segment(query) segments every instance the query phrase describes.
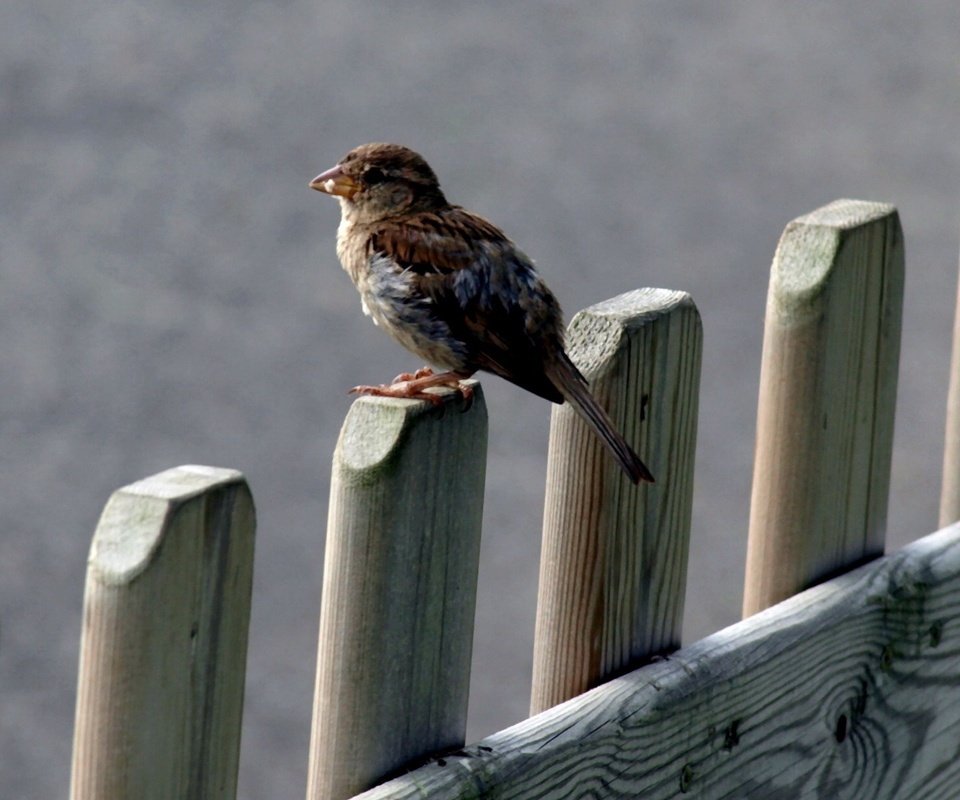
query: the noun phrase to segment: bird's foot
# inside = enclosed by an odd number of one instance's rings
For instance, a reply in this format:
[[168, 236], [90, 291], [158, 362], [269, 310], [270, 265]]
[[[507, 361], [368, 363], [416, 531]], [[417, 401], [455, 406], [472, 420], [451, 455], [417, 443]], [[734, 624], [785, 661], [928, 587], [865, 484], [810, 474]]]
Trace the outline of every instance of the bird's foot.
[[425, 366], [412, 373], [408, 372], [401, 373], [393, 379], [392, 383], [396, 383], [407, 382], [434, 375], [435, 374], [432, 368]]
[[465, 403], [464, 410], [470, 409], [473, 398], [473, 388], [460, 382], [470, 377], [470, 374], [452, 372], [434, 373], [432, 369], [426, 367], [412, 374], [406, 373], [400, 375], [390, 384], [356, 386], [351, 389], [350, 393], [366, 395], [422, 400], [428, 401], [434, 405], [443, 405], [443, 396], [426, 390], [435, 387], [446, 387], [454, 389], [459, 392]]

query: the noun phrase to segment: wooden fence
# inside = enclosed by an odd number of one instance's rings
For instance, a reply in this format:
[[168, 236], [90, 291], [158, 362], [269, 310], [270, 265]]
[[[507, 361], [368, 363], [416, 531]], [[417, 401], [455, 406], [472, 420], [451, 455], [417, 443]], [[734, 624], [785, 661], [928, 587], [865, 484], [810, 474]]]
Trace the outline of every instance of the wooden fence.
[[[361, 397], [347, 415], [334, 456], [308, 776], [308, 800], [495, 797], [502, 798], [957, 798], [960, 787], [960, 527], [960, 453], [960, 316], [954, 346], [940, 531], [883, 558], [904, 277], [902, 235], [895, 209], [875, 202], [837, 201], [789, 224], [774, 256], [766, 316], [743, 621], [679, 650], [691, 511], [701, 344], [700, 318], [689, 295], [662, 289], [631, 292], [577, 314], [570, 325], [570, 349], [612, 417], [657, 476], [657, 484], [633, 487], [569, 408], [553, 409], [529, 720], [464, 747], [485, 463], [486, 412], [479, 384], [469, 407], [453, 392], [440, 405]], [[93, 539], [85, 594], [71, 795], [76, 800], [235, 797], [255, 522], [251, 496], [239, 472], [182, 466], [121, 489], [109, 500]]]

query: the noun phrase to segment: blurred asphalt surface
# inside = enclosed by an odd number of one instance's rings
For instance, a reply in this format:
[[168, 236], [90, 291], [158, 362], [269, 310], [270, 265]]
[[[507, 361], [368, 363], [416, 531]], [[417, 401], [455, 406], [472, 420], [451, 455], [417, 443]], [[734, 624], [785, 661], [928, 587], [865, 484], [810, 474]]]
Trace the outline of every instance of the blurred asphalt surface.
[[[0, 351], [2, 447], [0, 491], [0, 793], [9, 800], [67, 796], [84, 561], [100, 510], [113, 489], [178, 463], [201, 463], [242, 469], [253, 487], [259, 522], [240, 792], [243, 798], [303, 796], [330, 458], [354, 383], [381, 381], [418, 364], [369, 323], [333, 252], [338, 206], [306, 188], [309, 180], [357, 143], [384, 139], [408, 144], [428, 157], [450, 198], [497, 221], [534, 258], [568, 312], [641, 285], [685, 289], [698, 301], [705, 332], [697, 479], [685, 641], [698, 638], [739, 617], [762, 324], [769, 263], [786, 222], [840, 196], [896, 203], [907, 238], [907, 288], [888, 540], [892, 548], [935, 528], [957, 259], [960, 6], [950, 0], [787, 4], [662, 2], [540, 3], [412, 2], [388, 5], [359, 0], [269, 3], [15, 0], [0, 7], [0, 154], [5, 189], [0, 200]], [[511, 386], [486, 376], [491, 435], [469, 735], [473, 740], [526, 716], [549, 406]]]

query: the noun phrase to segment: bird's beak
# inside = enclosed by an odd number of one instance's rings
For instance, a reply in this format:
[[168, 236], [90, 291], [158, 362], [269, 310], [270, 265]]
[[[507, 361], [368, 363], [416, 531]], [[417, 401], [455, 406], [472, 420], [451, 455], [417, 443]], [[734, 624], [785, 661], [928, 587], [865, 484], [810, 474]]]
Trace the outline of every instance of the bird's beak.
[[335, 196], [341, 196], [349, 199], [353, 197], [359, 189], [359, 185], [342, 171], [341, 165], [337, 165], [319, 175], [310, 182], [310, 188]]

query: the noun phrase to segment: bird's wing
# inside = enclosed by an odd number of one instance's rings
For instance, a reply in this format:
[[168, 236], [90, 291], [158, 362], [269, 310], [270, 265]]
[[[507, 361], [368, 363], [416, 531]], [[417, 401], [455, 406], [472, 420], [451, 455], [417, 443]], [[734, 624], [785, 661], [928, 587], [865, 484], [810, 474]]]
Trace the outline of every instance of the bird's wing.
[[437, 316], [444, 321], [454, 335], [464, 342], [477, 369], [488, 370], [552, 402], [562, 402], [562, 395], [543, 371], [546, 358], [555, 347], [563, 348], [562, 315], [556, 300], [537, 274], [531, 261], [493, 224], [454, 205], [441, 210], [417, 214], [379, 229], [370, 238], [370, 256], [385, 255], [398, 269], [414, 277], [411, 282], [430, 303]]
[[370, 254], [377, 252], [389, 256], [400, 269], [422, 275], [451, 275], [471, 266], [485, 242], [507, 241], [505, 235], [491, 223], [458, 207], [449, 206], [435, 211], [422, 212], [389, 222], [372, 232], [369, 239]]

